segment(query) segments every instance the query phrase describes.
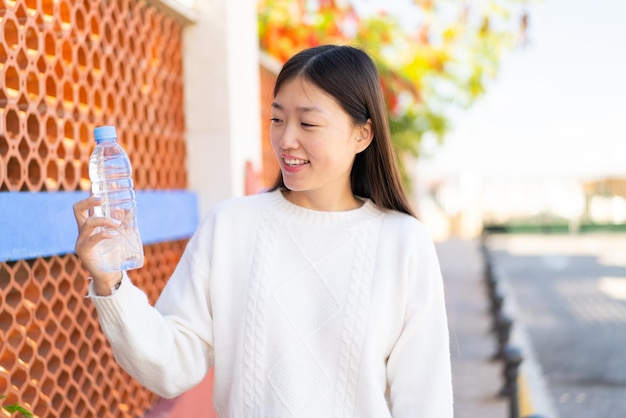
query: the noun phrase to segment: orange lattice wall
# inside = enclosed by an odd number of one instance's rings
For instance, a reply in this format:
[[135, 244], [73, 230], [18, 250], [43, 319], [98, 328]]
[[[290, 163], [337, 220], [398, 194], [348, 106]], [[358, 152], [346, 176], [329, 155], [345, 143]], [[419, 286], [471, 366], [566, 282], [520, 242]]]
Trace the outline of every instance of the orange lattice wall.
[[270, 120], [272, 116], [271, 105], [273, 101], [273, 90], [277, 75], [273, 70], [261, 65], [259, 69], [260, 73], [261, 116], [262, 144], [262, 163], [261, 186], [265, 188], [272, 186], [276, 180], [279, 171], [279, 167], [274, 154], [269, 137], [270, 125]]
[[[92, 133], [95, 125], [114, 124], [132, 161], [137, 190], [186, 189], [183, 95], [182, 88], [181, 23], [142, 0], [0, 0], [0, 193], [28, 192], [45, 193], [89, 190], [87, 163], [93, 146]], [[5, 404], [19, 403], [41, 417], [140, 417], [155, 404], [156, 396], [142, 388], [116, 365], [107, 342], [101, 332], [92, 303], [84, 299], [87, 289], [86, 272], [74, 254], [60, 254], [50, 257], [0, 262], [0, 395], [8, 395]], [[154, 300], [180, 258], [186, 239], [147, 245], [145, 267], [130, 273], [131, 278]], [[46, 217], [46, 207], [41, 207], [41, 216]]]

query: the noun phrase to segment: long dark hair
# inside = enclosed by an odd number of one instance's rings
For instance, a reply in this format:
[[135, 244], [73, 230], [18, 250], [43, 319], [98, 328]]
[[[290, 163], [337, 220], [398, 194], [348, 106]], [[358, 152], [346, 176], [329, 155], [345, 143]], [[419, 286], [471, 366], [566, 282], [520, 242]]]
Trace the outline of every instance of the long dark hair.
[[[356, 126], [364, 125], [370, 118], [373, 131], [373, 140], [365, 150], [356, 155], [350, 176], [353, 195], [371, 199], [378, 206], [385, 209], [391, 209], [415, 216], [406, 197], [392, 144], [386, 109], [377, 70], [374, 63], [367, 53], [358, 48], [349, 46], [324, 45], [304, 50], [296, 54], [285, 63], [277, 78], [274, 89], [274, 98], [285, 82], [300, 77], [318, 87], [335, 98], [342, 107], [352, 118]], [[281, 172], [271, 190], [285, 187]]]

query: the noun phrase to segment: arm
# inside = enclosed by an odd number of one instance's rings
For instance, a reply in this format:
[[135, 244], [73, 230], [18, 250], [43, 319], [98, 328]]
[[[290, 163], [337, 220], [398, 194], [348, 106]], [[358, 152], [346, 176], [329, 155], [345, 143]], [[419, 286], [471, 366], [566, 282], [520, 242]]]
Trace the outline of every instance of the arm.
[[425, 418], [453, 418], [453, 407], [449, 339], [442, 278], [438, 260], [433, 243], [425, 238], [416, 246], [411, 246], [413, 253], [410, 257], [407, 269], [407, 295], [403, 329], [389, 357], [387, 365], [387, 374], [392, 414], [394, 418], [420, 417]]
[[140, 383], [162, 397], [174, 397], [189, 389], [202, 380], [213, 361], [212, 315], [209, 294], [209, 264], [212, 230], [212, 220], [207, 219], [189, 242], [181, 260], [154, 307], [150, 306], [145, 293], [133, 285], [125, 273], [121, 287], [111, 296], [99, 298], [91, 288], [91, 296], [98, 312], [101, 326], [111, 345], [117, 362]]

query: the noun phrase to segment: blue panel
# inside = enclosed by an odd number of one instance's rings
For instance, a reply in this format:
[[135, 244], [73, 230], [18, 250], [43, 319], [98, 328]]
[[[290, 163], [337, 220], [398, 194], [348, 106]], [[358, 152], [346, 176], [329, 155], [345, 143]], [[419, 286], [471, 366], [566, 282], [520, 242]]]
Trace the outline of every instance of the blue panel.
[[[77, 230], [72, 207], [75, 202], [88, 196], [87, 192], [47, 192], [35, 193], [1, 192], [0, 197], [0, 262], [51, 256], [60, 254], [73, 253]], [[162, 191], [137, 191], [138, 219], [139, 228], [144, 244], [149, 244], [186, 238], [192, 235], [198, 225], [197, 200], [196, 194], [183, 190], [166, 190]]]
[[196, 195], [188, 191], [137, 191], [138, 225], [144, 243], [149, 244], [186, 238], [190, 237], [198, 226], [198, 204]]

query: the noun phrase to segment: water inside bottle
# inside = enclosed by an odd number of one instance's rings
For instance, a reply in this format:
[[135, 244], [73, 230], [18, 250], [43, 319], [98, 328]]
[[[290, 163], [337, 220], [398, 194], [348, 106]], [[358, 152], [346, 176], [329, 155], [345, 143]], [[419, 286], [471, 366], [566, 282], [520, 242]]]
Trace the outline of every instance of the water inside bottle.
[[139, 268], [143, 265], [143, 258], [142, 243], [139, 235], [135, 229], [122, 226], [115, 228], [106, 228], [107, 232], [114, 237], [101, 241], [97, 247], [101, 260], [103, 270], [111, 272], [112, 271], [127, 270]]
[[[101, 195], [104, 202], [99, 206], [94, 207], [94, 216], [106, 217], [119, 221], [120, 225], [114, 228], [102, 227], [99, 231], [105, 231], [114, 237], [100, 241], [97, 247], [102, 263], [102, 269], [106, 271], [112, 271], [127, 270], [139, 268], [143, 265], [143, 250], [141, 238], [137, 230], [135, 222], [136, 208], [134, 204], [134, 193], [127, 188]], [[95, 190], [99, 189], [96, 184]]]

